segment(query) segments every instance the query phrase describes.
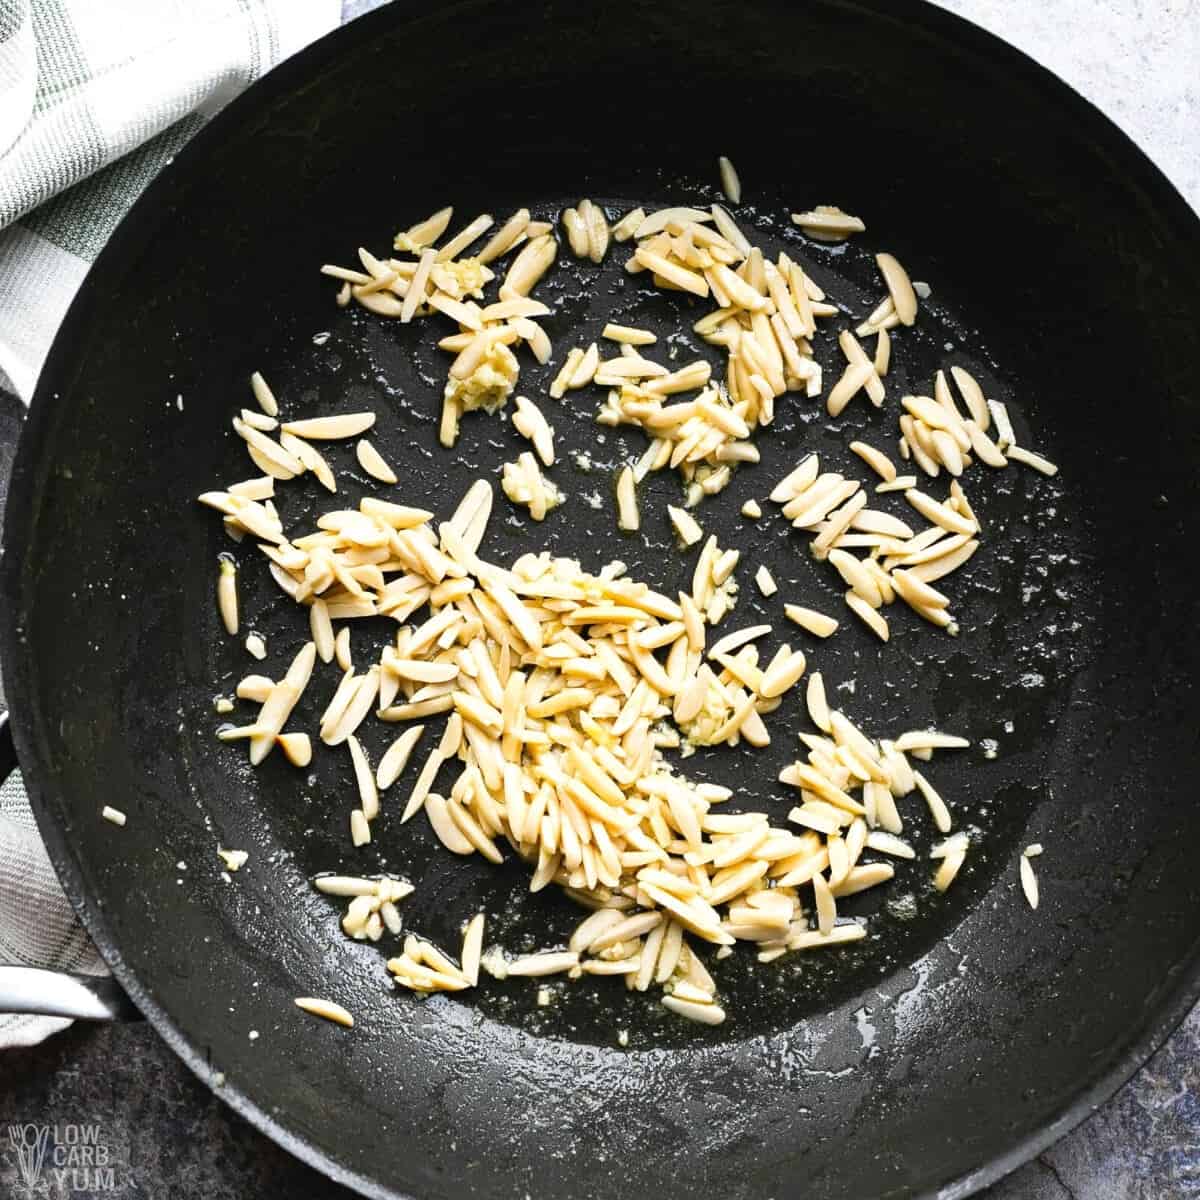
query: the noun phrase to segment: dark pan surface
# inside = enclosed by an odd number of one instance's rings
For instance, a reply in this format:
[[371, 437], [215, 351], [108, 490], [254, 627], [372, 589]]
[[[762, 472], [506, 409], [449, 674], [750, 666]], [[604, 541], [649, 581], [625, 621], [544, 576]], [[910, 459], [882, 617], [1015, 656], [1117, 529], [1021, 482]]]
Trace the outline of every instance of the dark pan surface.
[[[14, 479], [4, 563], [5, 665], [42, 827], [70, 893], [122, 981], [186, 1059], [283, 1144], [372, 1195], [443, 1196], [775, 1195], [846, 1197], [966, 1193], [1079, 1119], [1158, 1039], [1193, 996], [1200, 882], [1193, 868], [1197, 617], [1184, 550], [1196, 533], [1200, 300], [1197, 220], [1130, 144], [1076, 96], [994, 40], [930, 9], [831, 2], [811, 5], [540, 5], [529, 21], [486, 3], [384, 10], [299, 57], [215, 122], [147, 194], [94, 269], [48, 364]], [[194, 494], [252, 472], [228, 423], [260, 368], [291, 416], [368, 406], [381, 416], [373, 440], [402, 471], [398, 495], [448, 514], [466, 486], [518, 451], [508, 422], [471, 416], [455, 456], [436, 447], [436, 412], [446, 361], [429, 334], [337, 309], [315, 266], [387, 246], [393, 232], [449, 200], [461, 218], [529, 205], [546, 218], [586, 193], [611, 209], [714, 199], [718, 152], [736, 160], [748, 198], [738, 217], [771, 251], [786, 245], [858, 320], [879, 298], [871, 251], [890, 249], [934, 290], [917, 330], [898, 336], [887, 407], [826, 420], [822, 404], [790, 396], [758, 442], [764, 459], [698, 513], [707, 530], [743, 550], [741, 602], [724, 629], [767, 618], [824, 673], [844, 710], [880, 736], [933, 722], [1000, 749], [938, 759], [929, 774], [982, 843], [947, 897], [929, 888], [927, 820], [910, 800], [921, 858], [881, 898], [860, 898], [875, 936], [845, 952], [750, 968], [740, 956], [717, 966], [731, 1019], [717, 1031], [691, 1029], [618, 985], [552, 986], [554, 1004], [538, 1007], [535, 984], [486, 985], [463, 1000], [394, 995], [378, 948], [347, 943], [307, 879], [318, 870], [397, 871], [416, 881], [405, 922], [444, 944], [482, 903], [510, 950], [551, 944], [576, 913], [553, 897], [527, 898], [522, 869], [446, 860], [421, 819], [400, 828], [393, 792], [370, 849], [348, 849], [349, 760], [323, 753], [306, 774], [274, 758], [256, 773], [214, 739], [213, 699], [255, 664], [220, 633], [212, 596], [217, 554], [231, 547]], [[948, 583], [964, 634], [952, 641], [895, 607], [888, 647], [854, 625], [814, 646], [781, 619], [784, 598], [836, 610], [839, 591], [784, 522], [737, 515], [810, 448], [861, 479], [867, 471], [844, 447], [857, 434], [893, 447], [898, 398], [950, 361], [965, 364], [1016, 411], [1018, 434], [1061, 464], [1060, 480], [973, 467], [964, 483], [985, 524], [984, 549]], [[644, 537], [615, 532], [612, 468], [645, 445], [639, 434], [594, 426], [594, 391], [544, 403], [558, 430], [567, 505], [536, 528], [500, 498], [485, 547], [501, 562], [537, 544], [597, 566], [616, 556], [666, 590], [691, 577], [664, 518], [679, 485], [664, 472], [643, 493]], [[651, 294], [619, 269], [620, 248], [599, 275], [564, 255], [545, 289], [557, 355], [613, 318], [677, 330], [705, 310]], [[772, 717], [770, 750], [697, 755], [686, 769], [738, 787], [739, 804], [785, 814], [792, 801], [773, 780], [807, 723], [792, 699]], [[268, 674], [290, 659], [306, 628], [242, 548], [244, 612], [269, 643]], [[807, 244], [785, 213], [826, 201], [863, 213], [869, 234], [844, 251]], [[296, 1012], [294, 995], [329, 995], [357, 1014], [353, 1036]], [[1030, 913], [1015, 882], [1018, 852], [1040, 840], [1044, 907]], [[284, 524], [302, 530], [327, 503], [311, 486], [281, 486]], [[346, 447], [331, 451], [347, 504], [371, 490]], [[298, 713], [311, 724], [335, 683], [320, 672]], [[221, 880], [217, 844], [252, 853], [232, 883]], [[520, 390], [541, 398], [551, 372], [524, 358]], [[755, 564], [769, 563], [782, 594], [765, 603], [751, 583]], [[362, 660], [392, 632], [386, 623], [354, 631]], [[130, 813], [124, 831], [99, 821], [105, 800]], [[373, 726], [366, 737], [373, 759], [395, 731]], [[829, 334], [817, 350], [829, 372], [840, 357]]]

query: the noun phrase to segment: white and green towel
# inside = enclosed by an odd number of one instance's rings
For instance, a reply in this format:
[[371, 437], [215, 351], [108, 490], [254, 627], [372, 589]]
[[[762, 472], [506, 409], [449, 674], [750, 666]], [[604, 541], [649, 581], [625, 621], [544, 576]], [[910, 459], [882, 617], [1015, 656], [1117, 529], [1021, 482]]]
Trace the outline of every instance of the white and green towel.
[[335, 26], [341, 15], [341, 0], [0, 0], [0, 369], [12, 389], [27, 403], [59, 322], [93, 259], [137, 195], [205, 120], [265, 71]]
[[[56, 330], [92, 261], [141, 190], [206, 120], [259, 75], [337, 25], [342, 15], [342, 0], [0, 0], [0, 384], [28, 403]], [[67, 903], [45, 853], [18, 778], [0, 782], [0, 961], [96, 973], [105, 969]], [[69, 1021], [0, 1015], [0, 1047], [34, 1044]]]

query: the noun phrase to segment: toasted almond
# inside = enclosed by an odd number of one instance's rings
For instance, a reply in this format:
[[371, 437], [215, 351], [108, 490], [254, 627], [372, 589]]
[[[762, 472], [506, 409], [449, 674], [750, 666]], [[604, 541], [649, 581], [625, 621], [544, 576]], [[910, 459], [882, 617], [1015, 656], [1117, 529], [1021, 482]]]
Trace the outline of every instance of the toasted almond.
[[307, 767], [312, 761], [312, 745], [308, 733], [299, 732], [278, 734], [276, 740], [288, 761], [294, 766], [301, 768]]

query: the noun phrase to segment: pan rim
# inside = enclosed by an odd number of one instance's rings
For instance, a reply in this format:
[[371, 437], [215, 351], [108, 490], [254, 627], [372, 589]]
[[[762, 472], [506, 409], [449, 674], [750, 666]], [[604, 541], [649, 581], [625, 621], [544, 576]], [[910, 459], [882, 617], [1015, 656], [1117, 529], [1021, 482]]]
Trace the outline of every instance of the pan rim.
[[[125, 247], [140, 238], [141, 217], [161, 210], [177, 186], [195, 173], [211, 150], [270, 102], [304, 86], [323, 65], [387, 28], [412, 20], [413, 10], [390, 4], [328, 33], [254, 82], [210, 121], [145, 189], [98, 255], [64, 319], [45, 362], [22, 432], [10, 483], [0, 563], [0, 596], [9, 612], [17, 612], [25, 553], [32, 541], [31, 507], [46, 468], [36, 460], [34, 447], [51, 437], [59, 417], [50, 401], [71, 377], [73, 350], [88, 323], [91, 297], [126, 256]], [[208, 1062], [127, 965], [104, 912], [89, 899], [77, 851], [52, 813], [54, 791], [37, 768], [38, 718], [18, 703], [9, 713], [19, 760], [35, 766], [24, 775], [31, 805], [50, 858], [73, 908], [119, 982], [170, 1048], [211, 1091], [278, 1145], [334, 1182], [375, 1200], [414, 1200], [411, 1194], [380, 1183], [339, 1162], [232, 1085], [215, 1086]], [[965, 53], [976, 54], [1017, 77], [1026, 88], [1073, 112], [1090, 126], [1185, 244], [1189, 239], [1200, 251], [1200, 217], [1145, 151], [1107, 115], [1057, 75], [1014, 46], [963, 17], [923, 0], [822, 0], [830, 6], [861, 10], [865, 17], [911, 25]], [[989, 1186], [1040, 1154], [1089, 1117], [1147, 1062], [1200, 999], [1200, 945], [1167, 983], [1150, 1016], [1116, 1061], [1083, 1082], [1052, 1119], [972, 1169], [910, 1194], [923, 1200], [956, 1200]], [[10, 621], [0, 626], [0, 656], [11, 701], [33, 694], [33, 652]]]

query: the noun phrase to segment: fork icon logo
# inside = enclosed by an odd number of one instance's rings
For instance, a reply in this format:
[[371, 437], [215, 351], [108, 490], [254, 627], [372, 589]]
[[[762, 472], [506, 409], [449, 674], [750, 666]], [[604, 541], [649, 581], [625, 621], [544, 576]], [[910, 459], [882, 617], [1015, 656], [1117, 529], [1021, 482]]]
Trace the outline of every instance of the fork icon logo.
[[9, 1125], [8, 1130], [10, 1142], [14, 1152], [19, 1176], [27, 1191], [32, 1194], [40, 1179], [44, 1165], [52, 1129], [50, 1125]]

